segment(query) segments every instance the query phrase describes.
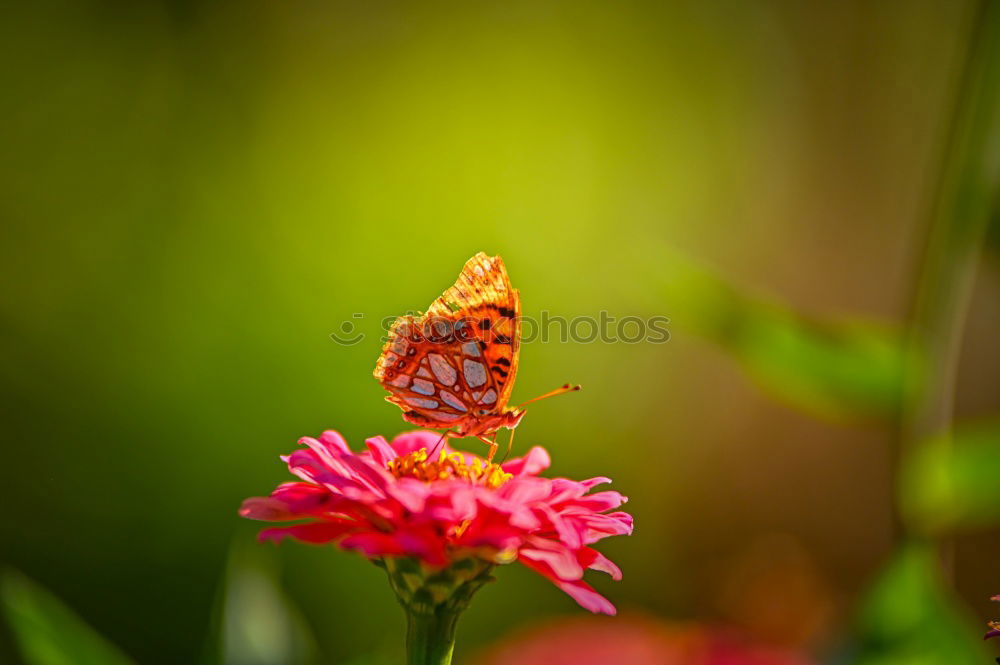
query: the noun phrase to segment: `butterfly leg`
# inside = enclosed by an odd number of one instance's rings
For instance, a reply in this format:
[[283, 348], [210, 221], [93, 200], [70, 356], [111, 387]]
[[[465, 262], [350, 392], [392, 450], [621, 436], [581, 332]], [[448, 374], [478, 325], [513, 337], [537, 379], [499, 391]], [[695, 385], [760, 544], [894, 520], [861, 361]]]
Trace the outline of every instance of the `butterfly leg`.
[[492, 440], [483, 435], [479, 435], [478, 438], [489, 446], [489, 450], [487, 458], [487, 463], [492, 463], [495, 455], [498, 449], [498, 445], [496, 442], [496, 435], [495, 433]]
[[512, 445], [516, 429], [511, 429], [506, 452], [500, 463], [502, 465], [506, 461], [510, 454], [512, 449]]

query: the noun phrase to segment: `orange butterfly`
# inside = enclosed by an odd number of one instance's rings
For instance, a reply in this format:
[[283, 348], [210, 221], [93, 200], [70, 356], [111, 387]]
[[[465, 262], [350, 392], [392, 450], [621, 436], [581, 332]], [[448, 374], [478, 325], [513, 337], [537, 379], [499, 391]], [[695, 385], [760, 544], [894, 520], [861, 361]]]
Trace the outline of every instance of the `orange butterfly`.
[[503, 427], [513, 430], [524, 416], [523, 406], [531, 402], [580, 388], [567, 384], [551, 392], [514, 407], [507, 406], [518, 367], [521, 307], [518, 291], [512, 288], [503, 260], [499, 256], [489, 257], [481, 252], [467, 261], [455, 284], [433, 302], [426, 313], [419, 318], [404, 315], [394, 321], [373, 374], [391, 394], [386, 399], [402, 408], [405, 421], [427, 428], [449, 428], [442, 437], [475, 436], [490, 446], [488, 458], [491, 462], [497, 450], [496, 432]]

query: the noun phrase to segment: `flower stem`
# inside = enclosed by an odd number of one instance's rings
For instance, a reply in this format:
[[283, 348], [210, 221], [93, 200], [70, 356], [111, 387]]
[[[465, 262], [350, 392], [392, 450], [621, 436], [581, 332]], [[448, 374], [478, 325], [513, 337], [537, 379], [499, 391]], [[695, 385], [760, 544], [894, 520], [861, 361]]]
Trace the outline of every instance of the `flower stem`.
[[[961, 75], [937, 191], [930, 211], [929, 230], [909, 325], [912, 357], [922, 359], [919, 363], [910, 362], [901, 414], [896, 465], [898, 470], [934, 436], [947, 437], [951, 425], [960, 345], [985, 234], [1000, 190], [1000, 97], [996, 83], [1000, 74], [1000, 1], [981, 0], [969, 20], [970, 44]], [[906, 536], [934, 540], [938, 537], [903, 513], [898, 516], [897, 530]]]
[[464, 557], [443, 568], [431, 568], [412, 558], [386, 557], [372, 562], [386, 571], [390, 584], [407, 616], [406, 648], [408, 665], [450, 665], [454, 646], [458, 619], [478, 590], [493, 579], [490, 573], [496, 565], [492, 562], [474, 557]]
[[455, 642], [456, 626], [460, 612], [446, 610], [438, 607], [436, 611], [428, 612], [419, 612], [407, 610], [407, 626], [406, 641], [407, 661], [408, 665], [450, 665]]

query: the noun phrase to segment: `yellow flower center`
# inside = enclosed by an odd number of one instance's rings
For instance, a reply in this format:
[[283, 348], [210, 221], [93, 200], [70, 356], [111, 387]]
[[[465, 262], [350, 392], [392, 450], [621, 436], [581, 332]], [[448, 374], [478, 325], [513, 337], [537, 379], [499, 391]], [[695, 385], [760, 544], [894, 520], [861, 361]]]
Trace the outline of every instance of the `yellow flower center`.
[[512, 477], [512, 474], [504, 472], [499, 465], [481, 460], [469, 465], [461, 453], [447, 454], [443, 449], [436, 460], [428, 460], [428, 450], [424, 448], [388, 462], [387, 468], [396, 478], [409, 477], [428, 482], [453, 478], [465, 479], [471, 484], [482, 485], [491, 489], [499, 487]]

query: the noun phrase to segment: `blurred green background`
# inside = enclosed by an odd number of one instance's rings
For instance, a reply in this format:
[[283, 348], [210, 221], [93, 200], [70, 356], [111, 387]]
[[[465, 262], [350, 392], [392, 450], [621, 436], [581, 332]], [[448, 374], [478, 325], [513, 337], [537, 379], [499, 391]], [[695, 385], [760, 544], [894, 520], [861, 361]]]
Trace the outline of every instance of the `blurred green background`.
[[[265, 493], [288, 476], [279, 460], [301, 436], [338, 428], [353, 443], [407, 428], [372, 376], [383, 318], [426, 307], [476, 251], [503, 255], [527, 315], [671, 317], [668, 344], [527, 343], [514, 398], [525, 400], [568, 380], [584, 384], [583, 392], [531, 407], [515, 446], [546, 445], [559, 475], [613, 477], [636, 518], [636, 533], [602, 548], [626, 571], [622, 583], [594, 582], [625, 611], [733, 623], [762, 640], [820, 652], [838, 651], [863, 593], [902, 539], [894, 507], [905, 336], [929, 236], [928, 219], [970, 33], [972, 6], [961, 2], [424, 2], [43, 2], [3, 10], [0, 181], [0, 409], [2, 416], [0, 559], [51, 590], [140, 664], [192, 663], [209, 657], [232, 546], [252, 544], [256, 528], [235, 515], [242, 498]], [[346, 663], [401, 640], [403, 618], [378, 568], [320, 547], [256, 545], [315, 635], [320, 662]], [[976, 421], [1000, 413], [1000, 265], [988, 247], [970, 293], [953, 398], [956, 418]], [[539, 577], [511, 565], [463, 618], [458, 661], [520, 626], [582, 610]], [[995, 510], [949, 540], [952, 581], [975, 633], [991, 611], [986, 598], [1000, 590]], [[351, 347], [330, 340], [350, 320], [367, 338]], [[9, 627], [0, 632], [0, 662], [18, 662]]]

